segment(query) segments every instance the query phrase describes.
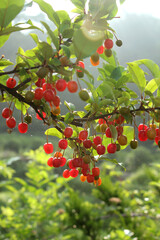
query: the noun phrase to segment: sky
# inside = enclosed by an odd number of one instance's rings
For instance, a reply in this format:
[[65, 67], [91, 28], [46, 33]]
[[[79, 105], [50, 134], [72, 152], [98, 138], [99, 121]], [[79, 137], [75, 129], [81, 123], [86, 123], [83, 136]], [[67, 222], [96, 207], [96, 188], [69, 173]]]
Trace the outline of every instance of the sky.
[[[120, 6], [119, 10], [118, 15], [122, 17], [126, 15], [128, 13], [147, 14], [151, 15], [155, 17], [160, 18], [160, 0], [126, 0], [125, 3]], [[54, 10], [66, 10], [67, 12], [71, 12], [71, 10], [75, 8], [73, 4], [72, 4], [70, 0], [44, 0], [47, 2], [52, 5]], [[34, 6], [35, 7], [27, 9], [29, 10], [29, 14], [34, 15], [35, 15], [36, 8], [38, 12], [39, 11], [36, 3]], [[119, 0], [116, 1], [119, 2]]]

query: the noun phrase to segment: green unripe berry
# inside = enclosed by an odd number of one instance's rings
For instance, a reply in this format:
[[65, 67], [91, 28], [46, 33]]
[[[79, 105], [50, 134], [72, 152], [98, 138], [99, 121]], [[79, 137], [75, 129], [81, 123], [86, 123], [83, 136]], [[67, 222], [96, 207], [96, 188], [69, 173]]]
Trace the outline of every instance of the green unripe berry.
[[116, 42], [116, 45], [119, 47], [123, 46], [122, 45], [122, 41], [118, 39]]
[[112, 55], [112, 50], [110, 49], [105, 49], [104, 53], [106, 56], [107, 57], [111, 57]]
[[136, 149], [138, 146], [138, 141], [136, 140], [131, 140], [130, 145], [130, 146], [132, 149]]
[[49, 71], [48, 68], [42, 67], [38, 69], [37, 73], [36, 73], [38, 77], [42, 79], [47, 75]]
[[91, 58], [93, 62], [98, 62], [99, 60], [99, 55], [96, 51], [92, 56], [91, 54]]
[[84, 76], [84, 72], [83, 71], [79, 72], [77, 71], [76, 73], [78, 78], [83, 78]]
[[31, 102], [34, 98], [34, 92], [32, 91], [27, 91], [25, 94], [25, 99], [27, 102]]
[[32, 116], [30, 115], [26, 115], [24, 118], [24, 120], [27, 124], [31, 124], [32, 122]]
[[86, 89], [82, 89], [79, 93], [79, 98], [80, 96], [81, 100], [85, 101], [89, 100], [90, 97], [88, 91]]
[[121, 149], [120, 143], [119, 145], [117, 142], [116, 147], [117, 147], [116, 151], [120, 151]]

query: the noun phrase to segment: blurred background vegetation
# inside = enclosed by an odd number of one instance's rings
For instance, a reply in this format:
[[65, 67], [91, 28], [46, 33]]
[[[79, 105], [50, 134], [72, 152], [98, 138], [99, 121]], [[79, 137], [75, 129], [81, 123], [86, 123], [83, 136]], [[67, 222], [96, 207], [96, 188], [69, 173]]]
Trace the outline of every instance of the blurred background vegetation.
[[[43, 134], [46, 128], [37, 120], [33, 118], [33, 122], [28, 132], [25, 136], [21, 135], [14, 130], [13, 134], [8, 134], [5, 123], [1, 117], [0, 132], [0, 240], [79, 240], [83, 239], [88, 240], [160, 240], [160, 176], [160, 150], [149, 139], [146, 144], [141, 144], [136, 150], [132, 150], [128, 147], [125, 151], [120, 151], [112, 157], [123, 163], [126, 169], [126, 172], [120, 167], [108, 162], [100, 163], [102, 183], [101, 187], [95, 187], [87, 183], [80, 182], [79, 178], [72, 180], [65, 180], [61, 177], [63, 169], [57, 171], [48, 167], [46, 163], [48, 158], [44, 153], [42, 147], [46, 140]], [[160, 20], [146, 15], [139, 15], [131, 14], [122, 19], [115, 19], [113, 26], [117, 31], [118, 37], [123, 40], [123, 47], [116, 50], [120, 64], [124, 66], [131, 61], [144, 58], [148, 58], [154, 61], [159, 65], [160, 61], [160, 57], [159, 53], [160, 47]], [[3, 54], [12, 61], [14, 61], [19, 45], [25, 50], [33, 48], [34, 44], [28, 33], [16, 33], [11, 35], [4, 47], [0, 49], [0, 53]], [[96, 78], [97, 72], [91, 65], [87, 59], [86, 62], [87, 67]], [[77, 108], [81, 108], [81, 102], [76, 102], [78, 98], [73, 94], [74, 101]], [[43, 15], [37, 15], [34, 22], [39, 22], [39, 19], [43, 20]], [[20, 112], [15, 112], [16, 120], [20, 119]], [[56, 149], [56, 139], [51, 137], [50, 141], [52, 141]], [[66, 101], [69, 101], [70, 95], [65, 94]], [[70, 158], [70, 153], [68, 150], [65, 157]], [[1, 103], [0, 112], [5, 105]], [[19, 21], [26, 16], [20, 15]], [[40, 35], [41, 40], [45, 39], [44, 35]], [[65, 113], [65, 107], [62, 106], [62, 112]], [[62, 95], [61, 97], [63, 103], [64, 98]]]

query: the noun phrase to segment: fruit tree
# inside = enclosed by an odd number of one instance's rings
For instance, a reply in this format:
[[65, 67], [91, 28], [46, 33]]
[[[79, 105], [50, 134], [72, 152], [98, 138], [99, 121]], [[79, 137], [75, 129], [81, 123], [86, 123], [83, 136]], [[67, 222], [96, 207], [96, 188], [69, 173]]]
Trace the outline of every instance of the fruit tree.
[[[49, 4], [42, 0], [34, 0], [29, 4], [22, 0], [6, 1], [0, 0], [1, 11], [0, 18], [0, 47], [4, 45], [11, 33], [28, 29], [43, 31], [34, 25], [30, 19], [24, 23], [16, 23], [16, 17], [25, 7], [31, 7], [33, 2], [39, 5], [40, 9], [48, 16], [47, 22], [41, 21], [41, 24], [46, 31], [48, 36], [46, 41], [40, 41], [38, 35], [32, 32], [30, 35], [36, 44], [35, 48], [25, 51], [19, 46], [14, 67], [11, 71], [6, 68], [14, 64], [2, 55], [0, 61], [0, 78], [1, 102], [6, 102], [6, 106], [2, 111], [2, 116], [10, 132], [17, 127], [21, 134], [25, 134], [32, 123], [32, 117], [30, 113], [30, 107], [36, 114], [36, 118], [49, 127], [44, 134], [59, 137], [57, 150], [47, 139], [43, 147], [46, 154], [51, 154], [46, 161], [46, 165], [56, 168], [66, 166], [63, 173], [64, 178], [80, 176], [81, 181], [86, 181], [97, 185], [101, 185], [100, 170], [96, 163], [108, 158], [108, 154], [112, 154], [125, 148], [129, 145], [132, 149], [136, 149], [139, 141], [154, 141], [160, 147], [160, 68], [151, 60], [145, 59], [127, 63], [127, 68], [119, 65], [116, 55], [116, 48], [123, 46], [122, 41], [116, 34], [116, 29], [110, 28], [110, 23], [116, 16], [118, 10], [116, 0], [70, 0], [75, 6], [75, 17], [71, 18], [66, 11], [55, 11]], [[78, 110], [73, 102], [62, 101], [59, 94], [65, 94], [65, 90], [69, 93], [72, 101], [72, 94], [77, 94], [79, 101], [85, 103], [84, 110]], [[98, 66], [100, 62], [104, 65], [98, 68], [99, 74], [97, 79], [88, 71], [85, 61], [88, 57], [93, 66]], [[64, 157], [66, 148], [71, 148], [74, 156], [69, 160]], [[140, 66], [146, 66], [153, 76], [150, 80], [146, 80], [146, 74]], [[19, 110], [21, 117], [21, 122], [16, 122], [14, 115], [15, 107]], [[65, 115], [61, 113], [61, 107], [64, 103], [68, 110]], [[137, 117], [141, 119], [141, 125], [136, 125]], [[131, 89], [134, 84], [138, 88], [136, 92]], [[118, 165], [118, 161], [109, 159]], [[49, 26], [54, 23], [54, 30]], [[93, 83], [98, 80], [98, 86]]]

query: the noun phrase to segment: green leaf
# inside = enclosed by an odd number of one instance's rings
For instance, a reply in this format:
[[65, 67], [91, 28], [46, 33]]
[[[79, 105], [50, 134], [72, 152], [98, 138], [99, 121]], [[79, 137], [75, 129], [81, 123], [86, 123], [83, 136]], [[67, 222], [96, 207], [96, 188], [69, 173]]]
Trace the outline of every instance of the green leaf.
[[94, 19], [98, 19], [102, 17], [107, 16], [107, 19], [111, 19], [112, 18], [116, 15], [118, 10], [116, 2], [116, 0], [92, 0], [90, 1], [89, 2], [89, 12], [92, 14]]
[[117, 67], [119, 64], [116, 54], [116, 52], [114, 51], [112, 51], [112, 56], [111, 57], [107, 57], [104, 53], [99, 56], [106, 61], [111, 65], [115, 67]]
[[67, 21], [66, 20], [71, 23], [71, 21], [69, 15], [66, 11], [62, 10], [58, 10], [60, 11], [56, 11], [56, 13], [60, 21], [60, 23], [63, 23], [63, 21]]
[[53, 50], [52, 48], [48, 43], [44, 42], [39, 42], [36, 48], [35, 47], [35, 52], [38, 57], [37, 53], [38, 55], [39, 53], [43, 56], [45, 60], [47, 60], [53, 56]]
[[102, 45], [102, 42], [104, 38], [104, 32], [100, 31], [96, 31], [90, 30], [90, 31], [86, 28], [85, 27], [81, 27], [81, 28], [75, 31], [73, 37], [73, 44], [75, 51], [75, 53], [78, 59], [82, 59], [90, 56], [94, 53], [95, 53], [98, 47]]
[[54, 32], [52, 31], [46, 22], [41, 21], [41, 22], [46, 29], [48, 34], [50, 37], [52, 41], [52, 42], [56, 48], [58, 52], [59, 48], [59, 43], [58, 36], [55, 36]]
[[30, 35], [37, 45], [39, 43], [39, 39], [37, 34], [33, 33], [30, 33]]
[[160, 78], [157, 78], [150, 80], [145, 88], [145, 91], [151, 91], [149, 92], [153, 93], [157, 90], [160, 85]]
[[118, 135], [118, 133], [116, 127], [112, 125], [109, 125], [109, 126], [113, 140], [114, 143], [117, 139]]
[[5, 36], [1, 36], [0, 39], [0, 48], [3, 46], [8, 39], [9, 37], [9, 35], [3, 35]]
[[63, 45], [61, 45], [61, 49], [62, 48], [64, 53], [67, 57], [69, 59], [71, 54], [70, 51], [70, 50], [67, 46]]
[[25, 1], [26, 0], [1, 0], [0, 3], [0, 25], [1, 29], [6, 28], [10, 22], [14, 19], [15, 19], [15, 18], [23, 8]]
[[75, 109], [75, 105], [72, 103], [70, 103], [66, 101], [64, 101], [64, 105], [71, 111], [74, 111]]
[[13, 65], [13, 63], [6, 59], [0, 59], [0, 70], [2, 70], [6, 68], [8, 66]]
[[120, 66], [119, 66], [115, 68], [112, 72], [110, 76], [112, 78], [116, 80], [120, 79], [122, 77], [122, 73], [124, 68]]
[[128, 69], [132, 77], [132, 81], [136, 84], [142, 94], [143, 90], [144, 91], [146, 85], [146, 81], [144, 71], [134, 62], [130, 63], [128, 63]]
[[115, 159], [111, 159], [104, 156], [103, 156], [98, 159], [100, 160], [105, 160], [113, 163], [120, 166], [121, 167], [126, 171], [126, 168], [122, 165], [124, 164], [120, 163]]
[[67, 124], [71, 123], [74, 119], [74, 114], [69, 112], [65, 115], [64, 122]]
[[149, 59], [141, 59], [143, 60], [138, 60], [134, 62], [139, 65], [144, 64], [150, 71], [154, 77], [155, 78], [159, 78], [160, 76], [160, 69], [158, 65], [153, 61]]
[[33, 2], [37, 3], [42, 11], [46, 13], [49, 19], [50, 19], [58, 28], [60, 24], [60, 20], [57, 13], [54, 11], [51, 5], [42, 0], [33, 0]]
[[85, 9], [85, 5], [87, 0], [71, 0], [72, 3], [79, 9], [84, 10]]
[[108, 99], [115, 99], [114, 92], [113, 94], [113, 89], [108, 83], [104, 82], [103, 83], [99, 85], [97, 89], [97, 94], [98, 92], [99, 96], [103, 98], [104, 97], [106, 97]]
[[45, 131], [45, 135], [48, 135], [57, 137], [61, 139], [62, 137], [62, 133], [60, 132], [55, 128], [51, 128]]
[[42, 31], [42, 30], [35, 26], [24, 27], [12, 26], [14, 27], [9, 27], [1, 31], [0, 32], [0, 36], [8, 35], [14, 32], [25, 30], [33, 29], [37, 29]]

